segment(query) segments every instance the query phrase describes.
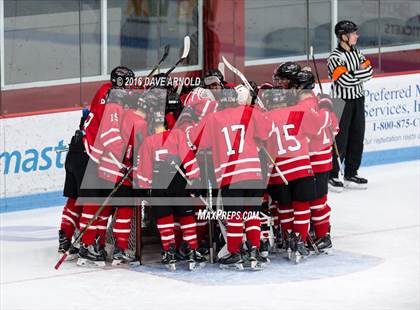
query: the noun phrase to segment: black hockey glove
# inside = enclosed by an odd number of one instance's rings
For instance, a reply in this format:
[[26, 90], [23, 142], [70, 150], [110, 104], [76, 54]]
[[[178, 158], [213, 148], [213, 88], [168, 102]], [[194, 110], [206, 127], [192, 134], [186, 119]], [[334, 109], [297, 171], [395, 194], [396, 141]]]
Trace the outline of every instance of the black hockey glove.
[[73, 146], [76, 146], [83, 145], [83, 141], [84, 131], [80, 130], [76, 130], [74, 135], [71, 140], [71, 143], [69, 143]]

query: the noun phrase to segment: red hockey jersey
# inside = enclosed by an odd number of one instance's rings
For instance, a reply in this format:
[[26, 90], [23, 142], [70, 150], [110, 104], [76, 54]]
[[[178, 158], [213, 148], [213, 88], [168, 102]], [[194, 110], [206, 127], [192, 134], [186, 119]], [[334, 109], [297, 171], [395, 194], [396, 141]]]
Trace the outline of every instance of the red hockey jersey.
[[[320, 116], [322, 125], [318, 131], [310, 136], [309, 149], [310, 160], [314, 173], [320, 173], [330, 171], [332, 168], [332, 152], [333, 136], [337, 135], [338, 131], [339, 131], [338, 122], [334, 113], [329, 111]], [[314, 109], [319, 111], [317, 101], [311, 100], [306, 100], [301, 104], [308, 109]]]
[[99, 158], [98, 173], [99, 177], [115, 183], [118, 178], [124, 175], [122, 171], [126, 167], [123, 162], [123, 158], [128, 141], [124, 141], [121, 128], [124, 111], [123, 107], [121, 105], [110, 102], [106, 104], [106, 105], [98, 133], [97, 139], [95, 142], [95, 148], [103, 154]]
[[[263, 115], [260, 111], [249, 106], [234, 106], [208, 115], [198, 123], [197, 127], [191, 133], [191, 138], [199, 149], [212, 148], [216, 179], [219, 187], [243, 181], [252, 180], [262, 180], [260, 159], [258, 153], [256, 139], [266, 140], [270, 131], [270, 123], [265, 115]], [[197, 138], [201, 135], [200, 139]]]
[[95, 146], [95, 142], [102, 118], [105, 106], [107, 94], [112, 85], [111, 81], [101, 86], [95, 95], [91, 102], [89, 114], [85, 121], [84, 126], [85, 136], [83, 137], [83, 141], [85, 149], [90, 158], [99, 164], [99, 158], [102, 154], [100, 150]]
[[136, 177], [138, 185], [142, 188], [151, 188], [153, 180], [153, 166], [155, 161], [163, 161], [170, 155], [178, 156], [181, 160], [182, 166], [184, 167], [186, 176], [191, 180], [199, 178], [200, 174], [200, 171], [194, 154], [188, 146], [186, 141], [185, 134], [181, 129], [173, 129], [170, 131], [165, 131], [147, 137], [142, 143], [138, 152], [137, 163]]
[[[317, 100], [315, 96], [303, 100], [294, 106], [275, 109], [267, 112], [273, 122], [270, 134], [270, 138], [266, 143], [266, 147], [271, 156], [287, 181], [291, 181], [300, 178], [311, 176], [314, 174], [310, 161], [309, 150], [309, 137], [318, 133], [323, 124], [323, 118], [326, 112], [324, 109], [319, 112], [312, 108], [308, 108], [308, 105], [316, 104]], [[269, 179], [269, 184], [282, 184], [283, 182], [276, 168], [270, 162], [268, 175]]]
[[[131, 109], [125, 111], [119, 104], [108, 103], [105, 109], [96, 145], [102, 152], [99, 163], [98, 170], [99, 177], [114, 183], [119, 182], [124, 175], [124, 170], [133, 165], [133, 151], [135, 147], [138, 149], [141, 142], [147, 135], [147, 124], [144, 118]], [[123, 184], [128, 186], [133, 185], [128, 177]]]

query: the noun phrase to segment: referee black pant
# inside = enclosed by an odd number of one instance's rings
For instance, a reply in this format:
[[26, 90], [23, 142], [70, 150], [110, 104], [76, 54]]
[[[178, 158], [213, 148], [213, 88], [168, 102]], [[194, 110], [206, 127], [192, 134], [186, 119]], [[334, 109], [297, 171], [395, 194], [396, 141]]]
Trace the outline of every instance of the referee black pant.
[[[354, 99], [346, 99], [344, 109], [339, 124], [340, 130], [336, 138], [337, 146], [339, 150], [341, 162], [344, 161], [345, 167], [344, 173], [346, 177], [350, 177], [356, 175], [361, 163], [363, 150], [365, 129], [365, 107], [364, 105], [365, 97]], [[330, 173], [331, 177], [338, 177], [339, 169], [335, 152], [333, 152], [333, 169]]]

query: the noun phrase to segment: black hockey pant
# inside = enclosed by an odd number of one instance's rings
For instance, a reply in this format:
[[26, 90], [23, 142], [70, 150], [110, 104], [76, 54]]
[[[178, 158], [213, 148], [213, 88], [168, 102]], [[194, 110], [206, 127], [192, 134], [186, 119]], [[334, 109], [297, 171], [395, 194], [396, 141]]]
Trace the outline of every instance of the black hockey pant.
[[[364, 105], [365, 97], [354, 99], [349, 99], [345, 100], [345, 105], [339, 125], [340, 130], [336, 138], [337, 146], [339, 150], [341, 161], [345, 163], [345, 176], [349, 177], [356, 175], [361, 163], [363, 150], [365, 127], [365, 112]], [[335, 152], [333, 152], [333, 169], [330, 173], [331, 177], [338, 177], [339, 169]]]

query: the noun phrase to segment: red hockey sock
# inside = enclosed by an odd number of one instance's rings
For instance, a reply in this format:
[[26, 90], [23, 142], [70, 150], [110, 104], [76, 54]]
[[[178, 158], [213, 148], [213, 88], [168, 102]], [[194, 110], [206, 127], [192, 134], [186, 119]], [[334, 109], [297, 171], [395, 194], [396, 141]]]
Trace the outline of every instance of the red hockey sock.
[[243, 237], [243, 227], [242, 214], [238, 214], [238, 215], [228, 219], [227, 222], [227, 248], [230, 253], [239, 253], [241, 248], [241, 245]]
[[316, 238], [322, 238], [328, 233], [330, 225], [330, 215], [331, 209], [327, 203], [327, 196], [325, 195], [324, 197], [314, 200], [310, 202], [311, 217], [314, 227]]
[[197, 240], [196, 223], [194, 217], [194, 215], [187, 215], [189, 216], [184, 216], [180, 217], [181, 231], [182, 231], [183, 239], [186, 243], [187, 242], [191, 249], [197, 250]]
[[105, 246], [106, 240], [106, 235], [108, 223], [109, 218], [113, 212], [114, 211], [112, 206], [106, 206], [102, 211], [100, 214], [96, 223], [97, 227], [97, 234], [99, 237], [99, 244], [103, 246]]
[[174, 243], [175, 243], [174, 226], [174, 218], [172, 214], [166, 216], [158, 218], [157, 221], [157, 227], [160, 233], [161, 237], [162, 248], [165, 252], [169, 250], [169, 244]]
[[297, 234], [298, 233], [300, 234], [303, 241], [307, 240], [306, 239], [309, 228], [310, 218], [310, 209], [309, 202], [293, 201], [292, 203], [294, 211], [293, 231]]
[[287, 234], [287, 232], [293, 230], [293, 224], [294, 218], [293, 207], [290, 205], [285, 205], [279, 204], [278, 207], [278, 214], [280, 222], [282, 233], [283, 238], [286, 238]]
[[[99, 207], [99, 205], [95, 205], [85, 204], [87, 205], [83, 205], [82, 212], [80, 219], [80, 229], [84, 229], [87, 225], [89, 221], [93, 218], [95, 213]], [[91, 245], [94, 243], [97, 229], [95, 221], [87, 228], [81, 239], [82, 243], [86, 244], [87, 245]]]
[[116, 246], [123, 250], [127, 250], [129, 246], [129, 240], [131, 229], [131, 222], [133, 215], [133, 207], [117, 207], [115, 213], [114, 212], [115, 220], [113, 227], [113, 234], [116, 240]]
[[245, 221], [245, 227], [246, 236], [247, 240], [251, 243], [252, 246], [256, 246], [259, 250], [260, 244], [260, 240], [261, 222], [259, 218], [250, 218]]
[[72, 198], [68, 198], [67, 202], [63, 209], [62, 215], [62, 219], [60, 229], [63, 230], [68, 239], [72, 239], [74, 232], [77, 227], [78, 230], [79, 226], [79, 223], [80, 215], [82, 211], [82, 205], [76, 205], [76, 199]]

